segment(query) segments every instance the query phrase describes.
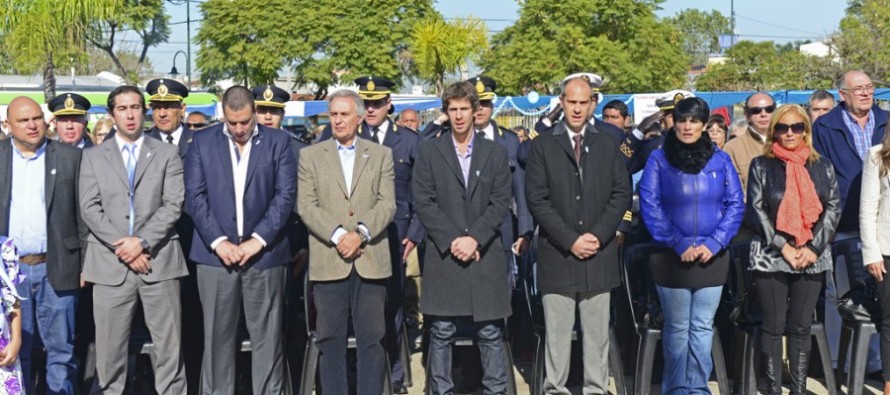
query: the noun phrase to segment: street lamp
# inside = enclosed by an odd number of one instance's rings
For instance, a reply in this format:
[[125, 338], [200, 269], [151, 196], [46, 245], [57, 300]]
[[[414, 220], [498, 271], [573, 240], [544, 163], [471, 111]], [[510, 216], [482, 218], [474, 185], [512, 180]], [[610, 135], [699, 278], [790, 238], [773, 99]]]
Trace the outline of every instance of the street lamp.
[[189, 90], [191, 89], [191, 81], [190, 64], [190, 60], [187, 54], [183, 50], [178, 50], [174, 55], [173, 62], [173, 66], [169, 74], [170, 74], [172, 78], [176, 78], [180, 74], [177, 69], [175, 65], [176, 59], [179, 54], [181, 54], [186, 57], [186, 61], [187, 63], [186, 67], [187, 73], [187, 78]]

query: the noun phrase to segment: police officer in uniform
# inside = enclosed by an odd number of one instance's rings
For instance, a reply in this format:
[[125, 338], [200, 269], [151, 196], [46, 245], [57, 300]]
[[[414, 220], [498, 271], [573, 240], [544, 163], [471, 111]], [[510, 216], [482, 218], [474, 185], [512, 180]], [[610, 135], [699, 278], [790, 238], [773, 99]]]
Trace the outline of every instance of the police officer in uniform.
[[88, 114], [91, 104], [85, 97], [75, 93], [65, 93], [57, 96], [47, 104], [48, 109], [53, 113], [56, 132], [62, 142], [73, 145], [82, 149], [88, 148], [94, 145], [85, 132], [87, 128]]
[[146, 89], [149, 95], [149, 105], [151, 109], [154, 126], [146, 135], [165, 142], [178, 145], [181, 158], [184, 158], [188, 151], [188, 146], [192, 139], [194, 131], [184, 126], [182, 122], [186, 110], [186, 106], [183, 100], [188, 96], [189, 92], [187, 87], [177, 81], [169, 79], [156, 79], [148, 82]]
[[[392, 149], [395, 177], [396, 214], [388, 229], [393, 272], [388, 289], [387, 304], [387, 323], [386, 346], [392, 368], [393, 393], [406, 394], [407, 390], [404, 380], [405, 372], [411, 366], [404, 366], [399, 358], [401, 333], [405, 319], [403, 310], [404, 294], [405, 261], [407, 256], [424, 237], [423, 229], [413, 210], [413, 200], [410, 188], [416, 149], [420, 141], [419, 134], [409, 129], [398, 126], [387, 116], [394, 111], [391, 99], [391, 91], [395, 84], [384, 78], [375, 76], [359, 77], [353, 81], [359, 86], [359, 96], [363, 99], [366, 109], [366, 116], [360, 128], [359, 137], [382, 144]], [[321, 134], [319, 141], [331, 139], [331, 130], [329, 124]]]
[[[308, 256], [308, 232], [304, 224], [300, 222], [295, 201], [294, 210], [289, 219], [288, 225], [285, 231], [288, 235], [292, 261], [287, 267], [285, 318], [285, 354], [288, 361], [288, 371], [294, 393], [298, 393], [300, 386], [299, 380], [302, 370], [304, 347], [308, 337], [305, 328], [305, 322], [299, 317], [305, 317], [301, 300], [303, 293], [303, 275]], [[287, 91], [272, 84], [254, 86], [251, 92], [254, 97], [256, 114], [258, 123], [271, 128], [277, 129], [291, 137], [291, 144], [295, 157], [295, 164], [299, 164], [301, 149], [309, 145], [303, 138], [281, 127], [285, 114], [286, 103], [290, 101], [291, 95]]]

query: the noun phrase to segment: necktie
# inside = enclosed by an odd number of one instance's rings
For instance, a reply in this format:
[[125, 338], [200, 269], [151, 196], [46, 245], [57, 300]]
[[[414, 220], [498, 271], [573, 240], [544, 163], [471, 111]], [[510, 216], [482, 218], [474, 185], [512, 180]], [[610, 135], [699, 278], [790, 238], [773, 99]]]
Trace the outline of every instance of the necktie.
[[574, 155], [577, 163], [580, 165], [581, 156], [582, 136], [581, 134], [578, 134], [572, 137], [574, 141]]
[[134, 209], [134, 183], [136, 164], [135, 149], [137, 144], [131, 143], [127, 143], [124, 147], [128, 154], [126, 163], [126, 167], [129, 184], [129, 235], [133, 235], [135, 214]]
[[172, 144], [174, 143], [174, 139], [172, 135], [173, 134], [168, 134], [165, 139], [167, 143]]
[[372, 129], [372, 133], [371, 135], [372, 139], [374, 142], [379, 144], [380, 142], [378, 137], [379, 129], [380, 131], [379, 127], [375, 127]]

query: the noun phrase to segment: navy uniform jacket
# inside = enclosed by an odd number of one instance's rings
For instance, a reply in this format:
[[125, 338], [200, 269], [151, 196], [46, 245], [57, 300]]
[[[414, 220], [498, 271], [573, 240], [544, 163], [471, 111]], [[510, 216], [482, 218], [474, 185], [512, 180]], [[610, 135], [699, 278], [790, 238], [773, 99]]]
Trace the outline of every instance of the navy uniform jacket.
[[[382, 145], [391, 149], [394, 162], [395, 182], [396, 211], [393, 222], [398, 229], [398, 245], [406, 237], [416, 244], [424, 240], [424, 230], [413, 209], [413, 199], [411, 189], [411, 181], [417, 147], [421, 141], [417, 133], [407, 128], [398, 126], [390, 119], [388, 125]], [[364, 139], [371, 140], [371, 128], [364, 122], [360, 127], [359, 136]], [[327, 124], [317, 141], [323, 141], [332, 138], [331, 127]], [[401, 252], [397, 258], [401, 261]]]
[[[501, 226], [502, 243], [504, 250], [510, 250], [517, 237], [525, 235], [531, 237], [534, 231], [534, 222], [526, 204], [525, 191], [525, 174], [524, 167], [519, 165], [517, 157], [521, 145], [515, 133], [499, 126], [493, 119], [491, 123], [495, 130], [494, 141], [505, 148], [508, 154], [508, 161], [512, 176], [512, 191], [515, 204], [516, 229], [514, 229], [513, 212], [508, 214]], [[444, 133], [450, 132], [450, 124], [440, 125], [431, 122], [423, 130], [422, 137], [426, 139], [432, 139]]]
[[[193, 138], [194, 131], [182, 125], [182, 133], [179, 140], [178, 145], [180, 157], [183, 161], [188, 151], [189, 146]], [[154, 126], [151, 130], [146, 133], [147, 136], [163, 141], [160, 131]], [[110, 134], [106, 139], [111, 138]]]
[[[289, 236], [288, 240], [292, 257], [303, 248], [308, 248], [308, 230], [305, 225], [300, 220], [298, 214], [296, 200], [295, 201], [294, 208], [288, 220], [285, 230]], [[291, 147], [293, 151], [298, 172], [300, 156], [300, 150], [309, 145], [297, 135], [287, 130], [282, 129], [281, 132], [286, 134], [290, 137]]]

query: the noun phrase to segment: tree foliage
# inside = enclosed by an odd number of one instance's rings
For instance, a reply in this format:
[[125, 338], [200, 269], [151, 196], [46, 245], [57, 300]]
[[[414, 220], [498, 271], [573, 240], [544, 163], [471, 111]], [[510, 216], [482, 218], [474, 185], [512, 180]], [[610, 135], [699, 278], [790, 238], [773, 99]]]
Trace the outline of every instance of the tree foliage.
[[695, 83], [696, 89], [704, 91], [740, 91], [773, 90], [829, 89], [840, 70], [831, 58], [822, 58], [801, 53], [797, 50], [786, 50], [770, 41], [761, 42], [741, 41], [727, 51], [728, 60], [724, 63], [711, 65], [706, 73], [698, 77]]
[[400, 82], [404, 65], [399, 63], [400, 55], [406, 50], [411, 25], [433, 11], [431, 0], [268, 0], [260, 7], [252, 7], [243, 2], [235, 2], [228, 0], [208, 0], [200, 5], [204, 21], [196, 37], [200, 47], [197, 57], [197, 66], [202, 74], [202, 82], [207, 85], [229, 78], [248, 85], [272, 81], [282, 69], [292, 67], [296, 83], [317, 84], [319, 96], [323, 94], [328, 86], [366, 74], [374, 74]]
[[864, 71], [877, 81], [890, 81], [890, 48], [886, 44], [885, 38], [890, 37], [890, 0], [851, 0], [846, 10], [846, 14], [840, 23], [839, 31], [834, 41], [838, 51], [847, 69], [860, 69]]
[[85, 31], [95, 20], [110, 17], [123, 0], [0, 0], [0, 33], [4, 41], [2, 49], [13, 62], [13, 66], [18, 72], [27, 73], [42, 70], [44, 77], [44, 95], [47, 102], [55, 96], [55, 64], [64, 65], [72, 59], [82, 56], [85, 50], [84, 39]]
[[[109, 17], [95, 21], [88, 30], [86, 36], [88, 41], [95, 47], [106, 53], [112, 62], [117, 73], [130, 83], [137, 83], [145, 66], [148, 49], [167, 41], [170, 36], [169, 18], [164, 9], [164, 0], [125, 0]], [[141, 44], [137, 50], [136, 62], [131, 62], [133, 52], [121, 46], [117, 40], [118, 34], [128, 30], [134, 31], [141, 38]], [[125, 55], [130, 61], [126, 62], [122, 59]]]
[[707, 64], [709, 54], [721, 52], [719, 40], [721, 36], [731, 34], [731, 26], [730, 19], [715, 9], [708, 12], [696, 9], [686, 9], [677, 13], [674, 17], [668, 18], [665, 21], [681, 33], [683, 49], [689, 57], [693, 65], [702, 65]]
[[458, 18], [449, 23], [436, 14], [414, 24], [409, 42], [409, 48], [411, 59], [415, 66], [419, 77], [433, 82], [436, 88], [436, 93], [440, 98], [443, 92], [446, 74], [457, 72], [467, 67], [468, 61], [478, 61], [488, 47], [487, 31], [485, 25], [481, 20], [473, 18]]
[[491, 51], [480, 61], [486, 73], [497, 80], [501, 94], [523, 94], [530, 90], [553, 94], [560, 80], [570, 73], [584, 71], [596, 72], [607, 80], [603, 90], [611, 92], [629, 92], [662, 91], [684, 86], [688, 60], [681, 48], [681, 35], [676, 29], [655, 17], [654, 11], [661, 0], [518, 0], [521, 7], [519, 18], [516, 23], [493, 37]]

